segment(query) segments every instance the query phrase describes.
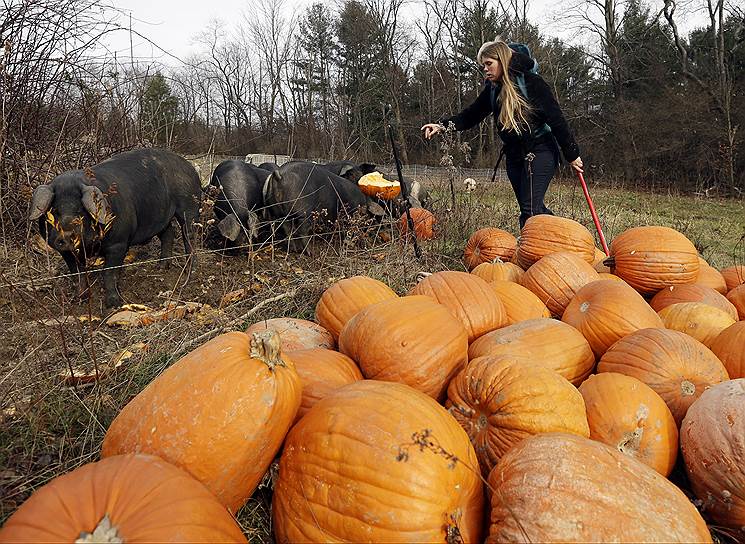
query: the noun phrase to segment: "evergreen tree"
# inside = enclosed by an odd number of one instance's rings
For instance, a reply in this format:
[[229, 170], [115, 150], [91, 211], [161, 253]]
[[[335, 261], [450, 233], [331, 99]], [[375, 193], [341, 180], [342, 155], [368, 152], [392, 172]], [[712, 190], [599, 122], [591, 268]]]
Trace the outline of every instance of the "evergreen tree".
[[147, 78], [140, 103], [140, 123], [143, 136], [155, 145], [164, 145], [168, 143], [174, 127], [178, 112], [178, 98], [172, 94], [170, 87], [160, 71]]

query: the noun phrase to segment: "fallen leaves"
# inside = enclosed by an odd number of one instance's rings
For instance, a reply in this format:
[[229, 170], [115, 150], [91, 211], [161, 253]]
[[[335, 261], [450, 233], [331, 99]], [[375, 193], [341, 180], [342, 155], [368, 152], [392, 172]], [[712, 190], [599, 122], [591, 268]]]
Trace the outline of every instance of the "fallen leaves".
[[141, 304], [129, 304], [123, 305], [121, 310], [110, 316], [105, 322], [109, 327], [126, 328], [131, 328], [145, 326], [158, 322], [176, 319], [192, 318], [203, 322], [213, 320], [215, 311], [210, 305], [194, 302], [177, 303], [173, 302], [166, 302], [161, 309], [153, 309]]
[[91, 363], [70, 368], [64, 368], [57, 377], [59, 382], [67, 386], [81, 385], [93, 383], [104, 379], [120, 370], [136, 353], [147, 351], [148, 345], [142, 342], [138, 342], [116, 353], [105, 363], [97, 367]]

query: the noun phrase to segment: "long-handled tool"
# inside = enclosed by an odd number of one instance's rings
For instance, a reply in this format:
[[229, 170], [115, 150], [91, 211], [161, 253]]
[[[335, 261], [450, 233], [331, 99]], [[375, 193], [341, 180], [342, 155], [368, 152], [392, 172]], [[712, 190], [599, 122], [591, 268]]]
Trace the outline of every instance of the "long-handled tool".
[[595, 209], [582, 173], [575, 170], [581, 183], [586, 200], [589, 206], [590, 211], [604, 251], [606, 255], [610, 255], [609, 249], [604, 236], [599, 220], [598, 216]]
[[397, 145], [395, 140], [393, 128], [391, 122], [389, 121], [391, 109], [391, 104], [386, 104], [384, 113], [395, 163], [402, 196], [404, 203], [404, 207], [407, 220], [408, 230], [412, 235], [415, 254], [418, 259], [422, 257], [421, 249], [418, 244], [415, 230], [413, 220], [410, 213], [410, 205], [408, 188], [404, 181], [402, 173], [402, 168], [398, 153]]

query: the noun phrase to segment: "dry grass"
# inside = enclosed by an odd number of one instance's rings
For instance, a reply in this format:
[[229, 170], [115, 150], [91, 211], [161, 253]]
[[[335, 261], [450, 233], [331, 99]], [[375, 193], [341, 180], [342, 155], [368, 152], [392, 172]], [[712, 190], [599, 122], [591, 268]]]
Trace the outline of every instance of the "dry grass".
[[[395, 234], [391, 242], [383, 243], [352, 226], [345, 242], [338, 237], [315, 242], [316, 255], [288, 255], [277, 247], [235, 255], [208, 251], [202, 239], [198, 267], [188, 285], [182, 286], [183, 259], [164, 273], [154, 261], [129, 267], [123, 278], [123, 293], [129, 301], [156, 306], [166, 300], [204, 302], [216, 309], [196, 318], [159, 323], [142, 328], [121, 330], [77, 320], [49, 325], [43, 321], [64, 316], [100, 316], [100, 285], [95, 285], [92, 303], [84, 305], [72, 298], [67, 280], [42, 280], [62, 273], [60, 257], [39, 254], [26, 247], [5, 247], [10, 257], [1, 267], [0, 318], [4, 324], [0, 352], [0, 523], [12, 513], [31, 492], [59, 474], [98, 458], [101, 441], [112, 419], [127, 402], [177, 358], [193, 338], [215, 336], [231, 321], [238, 330], [259, 319], [282, 316], [311, 318], [319, 296], [327, 286], [340, 278], [363, 274], [382, 280], [402, 295], [413, 286], [417, 272], [464, 268], [460, 258], [467, 237], [479, 227], [496, 225], [517, 234], [517, 207], [509, 185], [502, 183], [491, 185], [480, 179], [475, 191], [466, 193], [457, 185], [457, 202], [453, 208], [446, 179], [428, 179], [423, 184], [433, 189], [434, 209], [439, 220], [437, 239], [423, 244], [424, 256], [418, 263], [411, 247]], [[740, 201], [640, 193], [617, 188], [590, 187], [608, 240], [628, 227], [645, 224], [667, 224], [687, 234], [712, 264], [719, 267], [745, 262], [745, 205]], [[90, 386], [65, 386], [60, 379], [73, 367], [103, 367], [116, 352], [142, 341], [148, 350], [139, 351], [117, 372]], [[237, 516], [250, 541], [270, 542], [270, 490], [262, 487]], [[573, 181], [553, 183], [547, 203], [556, 214], [574, 218], [594, 230], [580, 187]], [[217, 310], [222, 295], [240, 287], [251, 287], [248, 298]], [[264, 306], [246, 321], [240, 317], [261, 302], [290, 291], [294, 295]], [[140, 252], [138, 263], [157, 256], [157, 242]], [[208, 175], [216, 161], [202, 167], [202, 177]]]

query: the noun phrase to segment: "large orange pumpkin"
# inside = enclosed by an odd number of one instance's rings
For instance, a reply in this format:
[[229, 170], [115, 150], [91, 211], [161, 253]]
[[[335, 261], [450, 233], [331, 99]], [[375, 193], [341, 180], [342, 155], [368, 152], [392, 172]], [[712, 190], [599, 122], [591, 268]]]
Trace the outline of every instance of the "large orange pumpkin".
[[590, 438], [604, 443], [642, 462], [667, 478], [676, 462], [678, 447], [678, 427], [669, 409], [662, 398], [648, 386], [634, 377], [612, 372], [606, 372], [591, 376], [578, 387], [585, 401], [590, 432]]
[[546, 305], [553, 315], [561, 317], [566, 307], [579, 289], [585, 285], [598, 279], [598, 274], [592, 266], [576, 254], [565, 252], [556, 252], [543, 257], [530, 267], [525, 273], [520, 283], [535, 294]]
[[741, 378], [716, 385], [708, 390], [690, 407], [681, 427], [681, 448], [687, 471], [694, 493], [702, 502], [702, 510], [718, 524], [731, 528], [736, 532], [735, 540], [745, 538], [745, 431], [745, 379]]
[[700, 264], [699, 275], [694, 283], [704, 285], [713, 289], [722, 294], [727, 294], [727, 289], [726, 282], [722, 274], [718, 270], [702, 260], [699, 260]]
[[345, 355], [335, 351], [319, 348], [304, 350], [299, 350], [292, 352], [291, 356], [302, 385], [302, 395], [301, 404], [296, 417], [296, 422], [315, 404], [341, 387], [359, 380], [363, 379], [362, 374], [355, 362]]
[[702, 393], [705, 389], [728, 379], [727, 371], [717, 357], [704, 345], [685, 333], [661, 328], [652, 328], [636, 331], [621, 339], [608, 350], [598, 362], [597, 372], [615, 372], [634, 377], [648, 385], [665, 401], [679, 426], [689, 407]]
[[737, 309], [725, 296], [713, 289], [704, 285], [696, 283], [666, 287], [660, 291], [651, 299], [650, 304], [655, 311], [659, 312], [663, 309], [673, 304], [685, 302], [701, 302], [713, 306], [722, 310], [731, 315], [733, 319], [737, 319]]
[[500, 461], [489, 476], [489, 484], [494, 491], [491, 496], [491, 525], [487, 542], [711, 542], [711, 536], [703, 519], [684, 493], [657, 472], [636, 460], [602, 443], [571, 434], [549, 433], [527, 438], [512, 448]]
[[745, 265], [732, 265], [734, 266], [727, 267], [721, 270], [721, 273], [725, 280], [727, 291], [728, 292], [745, 282]]
[[662, 327], [662, 322], [659, 316], [635, 290], [625, 283], [612, 280], [598, 280], [582, 287], [568, 305], [561, 320], [578, 329], [587, 340], [596, 356], [600, 357], [613, 343], [636, 330], [652, 327]]
[[339, 340], [339, 350], [353, 359], [359, 366], [364, 376], [369, 379], [402, 382], [439, 400], [444, 399], [448, 382], [467, 361], [468, 336], [464, 327], [448, 309], [427, 296], [407, 296], [388, 300], [369, 306], [358, 313], [342, 329]]
[[730, 379], [745, 378], [745, 321], [738, 321], [722, 331], [712, 343], [710, 347], [711, 351], [718, 357], [725, 367], [729, 375]]
[[484, 228], [476, 231], [468, 240], [464, 251], [464, 261], [469, 271], [483, 263], [491, 263], [498, 259], [505, 261], [509, 261], [514, 254], [517, 244], [517, 239], [510, 233], [504, 230], [496, 228]]
[[102, 457], [134, 452], [152, 453], [184, 469], [201, 482], [232, 512], [236, 512], [251, 495], [271, 463], [295, 417], [301, 402], [301, 383], [291, 360], [281, 353], [279, 336], [273, 330], [249, 336], [241, 332], [229, 332], [210, 340], [169, 367], [123, 408], [110, 426], [103, 441]]
[[478, 358], [472, 361], [452, 380], [448, 388], [448, 399], [445, 405], [466, 432], [474, 446], [483, 474], [487, 476], [498, 460], [515, 444], [527, 436], [548, 432], [566, 432], [589, 437], [589, 429], [582, 396], [570, 382], [553, 370], [518, 359], [502, 356]]
[[575, 385], [579, 385], [593, 370], [595, 363], [595, 357], [586, 339], [573, 327], [557, 320], [540, 318], [527, 320], [493, 331], [481, 337], [469, 346], [469, 358], [472, 360], [480, 357], [501, 355], [524, 358], [536, 364], [553, 369]]
[[662, 309], [659, 314], [666, 328], [683, 332], [692, 336], [708, 347], [724, 329], [736, 322], [734, 318], [723, 310], [702, 302], [687, 302], [673, 304]]
[[669, 227], [655, 226], [642, 226], [628, 229], [613, 239], [610, 248], [610, 257], [606, 262], [610, 267], [612, 272], [643, 294], [652, 294], [668, 286], [695, 282], [698, 276], [700, 267], [698, 253], [692, 242], [681, 233]]
[[365, 276], [356, 276], [349, 278], [343, 279], [335, 283], [324, 292], [318, 302], [315, 309], [316, 320], [338, 340], [339, 333], [348, 320], [362, 309], [372, 304], [399, 296], [391, 288], [381, 281]]
[[86, 464], [70, 472], [57, 477], [36, 491], [6, 522], [0, 532], [0, 542], [9, 543], [52, 542], [119, 542], [134, 543], [157, 542], [247, 542], [240, 529], [232, 517], [205, 486], [180, 469], [154, 456], [142, 454], [130, 454], [106, 458], [98, 462]]
[[402, 384], [365, 380], [347, 386], [316, 404], [289, 433], [280, 460], [279, 475], [272, 498], [274, 534], [277, 542], [447, 542], [454, 533], [463, 542], [480, 542], [483, 525], [483, 495], [476, 456], [465, 432], [445, 409], [427, 396]]
[[316, 348], [335, 349], [335, 340], [333, 335], [323, 327], [313, 322], [301, 319], [281, 317], [259, 321], [249, 326], [245, 332], [250, 336], [255, 332], [270, 330], [277, 332], [280, 336], [281, 342], [281, 349], [286, 352], [295, 350]]
[[545, 318], [550, 318], [551, 314], [545, 304], [533, 293], [528, 289], [517, 283], [510, 281], [494, 281], [489, 284], [504, 306], [506, 315], [506, 324], [511, 325], [518, 322], [530, 319]]
[[734, 288], [728, 292], [726, 296], [727, 300], [731, 302], [735, 307], [738, 313], [738, 320], [745, 320], [745, 285], [741, 285]]
[[453, 313], [464, 326], [468, 334], [469, 343], [486, 333], [501, 327], [506, 324], [506, 313], [503, 305], [488, 283], [475, 275], [457, 271], [442, 271], [430, 275], [421, 280], [411, 291], [411, 295], [425, 295], [440, 303]]
[[517, 265], [511, 262], [505, 262], [497, 261], [492, 263], [482, 263], [472, 270], [471, 273], [482, 278], [488, 282], [501, 280], [515, 282], [519, 283], [525, 271]]
[[[416, 238], [422, 240], [429, 240], [435, 237], [434, 227], [437, 222], [436, 218], [433, 213], [423, 208], [416, 207], [409, 210], [412, 221], [414, 226], [414, 230]], [[399, 223], [401, 230], [404, 235], [408, 234], [409, 230], [407, 214], [404, 212], [400, 218]]]
[[587, 228], [572, 219], [544, 214], [531, 216], [526, 222], [521, 231], [515, 256], [518, 264], [526, 270], [541, 258], [551, 253], [563, 251], [575, 253], [588, 263], [593, 263], [595, 255], [595, 247], [594, 238]]

